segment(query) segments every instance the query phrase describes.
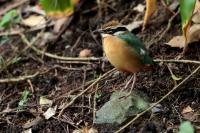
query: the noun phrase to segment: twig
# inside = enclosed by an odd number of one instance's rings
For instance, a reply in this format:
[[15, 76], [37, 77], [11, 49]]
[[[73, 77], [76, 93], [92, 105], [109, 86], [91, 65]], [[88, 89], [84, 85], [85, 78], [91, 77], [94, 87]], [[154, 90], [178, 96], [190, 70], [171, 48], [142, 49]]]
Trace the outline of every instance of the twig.
[[94, 123], [96, 112], [97, 111], [96, 107], [97, 103], [96, 104], [97, 91], [99, 87], [98, 84], [97, 84], [95, 92], [93, 99], [93, 123]]
[[159, 41], [163, 38], [165, 34], [169, 31], [172, 25], [172, 22], [179, 13], [180, 11], [179, 10], [174, 14], [173, 15], [170, 19], [169, 19], [167, 27], [164, 31], [160, 36], [158, 40]]
[[[69, 92], [65, 93], [60, 96], [56, 98], [55, 97], [55, 101], [59, 100], [60, 99], [65, 98], [75, 92], [79, 90], [83, 87], [83, 85], [82, 85], [79, 87], [74, 89]], [[91, 80], [87, 82], [86, 82], [84, 86], [90, 85], [88, 84], [90, 84], [96, 80], [94, 79], [92, 80]]]
[[171, 75], [171, 79], [172, 78], [174, 82], [174, 86], [178, 85], [177, 84], [177, 82], [173, 77], [174, 73], [173, 72], [169, 65], [166, 65]]
[[[91, 65], [94, 64], [90, 62], [78, 61], [66, 61], [60, 60], [56, 62], [59, 62], [57, 63], [66, 64], [80, 64], [87, 65]], [[100, 61], [100, 60], [99, 59], [99, 61]]]
[[85, 33], [84, 31], [78, 38], [74, 44], [71, 48], [70, 51], [73, 52], [74, 50], [78, 45]]
[[44, 52], [31, 45], [31, 44], [25, 36], [24, 34], [20, 34], [22, 41], [32, 49], [39, 54], [44, 55], [51, 58], [60, 60], [75, 61], [99, 61], [100, 59], [101, 58], [92, 57], [86, 58], [72, 57], [67, 57], [55, 55], [47, 52]]
[[60, 118], [63, 113], [64, 113], [65, 109], [71, 105], [81, 96], [86, 92], [89, 90], [95, 85], [103, 78], [107, 76], [114, 71], [116, 70], [114, 69], [113, 69], [109, 71], [104, 74], [98, 78], [95, 80], [97, 81], [95, 81], [89, 86], [84, 90], [74, 97], [69, 103], [65, 104], [61, 111], [60, 112], [58, 116]]
[[158, 62], [163, 62], [176, 63], [189, 63], [196, 64], [200, 64], [200, 61], [192, 60], [177, 60], [171, 59], [167, 60], [163, 59], [156, 59], [153, 61]]
[[0, 79], [0, 83], [4, 83], [13, 82], [17, 82], [26, 80], [31, 79], [37, 76], [38, 74], [39, 76], [39, 72], [34, 73], [36, 74], [24, 76], [20, 76], [16, 78], [12, 78]]
[[167, 10], [168, 11], [174, 15], [177, 14], [172, 10], [170, 9], [164, 0], [161, 0], [161, 3]]
[[[152, 38], [149, 44], [148, 42], [147, 48], [149, 48], [152, 44], [156, 43], [161, 40], [170, 29], [172, 25], [172, 22], [179, 13], [180, 11], [179, 10], [169, 19], [166, 29], [159, 31], [157, 35], [156, 33], [156, 37], [155, 35], [153, 39]], [[157, 38], [158, 37], [159, 35], [159, 38], [155, 41], [154, 42], [155, 38]]]
[[71, 122], [64, 119], [60, 119], [56, 117], [51, 117], [54, 119], [59, 120], [68, 124], [76, 128], [77, 129], [79, 129], [75, 124], [74, 122]]
[[200, 68], [200, 66], [198, 66], [194, 71], [183, 80], [176, 86], [170, 91], [160, 99], [160, 100], [153, 104], [148, 108], [142, 112], [138, 114], [131, 120], [126, 124], [124, 126], [120, 127], [121, 128], [114, 133], [118, 133], [124, 129], [140, 117], [150, 110], [156, 105], [163, 101], [164, 100], [179, 87], [182, 85], [190, 78], [196, 73], [197, 73]]
[[[13, 62], [12, 62], [14, 58], [19, 58], [21, 54], [22, 54], [30, 47], [28, 46], [27, 46], [16, 55], [4, 63], [7, 64], [2, 68], [0, 68], [0, 73], [6, 69], [8, 69], [6, 68], [13, 64]], [[39, 37], [40, 36], [38, 36], [29, 43], [32, 45], [36, 42]]]

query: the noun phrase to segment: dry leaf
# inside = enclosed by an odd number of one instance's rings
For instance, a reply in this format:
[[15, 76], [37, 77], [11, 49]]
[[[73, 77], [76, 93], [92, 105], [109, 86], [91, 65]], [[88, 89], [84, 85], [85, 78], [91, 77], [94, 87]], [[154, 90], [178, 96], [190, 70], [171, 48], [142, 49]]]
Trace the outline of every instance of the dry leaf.
[[77, 129], [72, 132], [75, 133], [98, 133], [98, 131], [96, 129], [92, 128], [89, 129], [88, 127], [84, 127], [84, 128], [79, 130]]
[[195, 24], [200, 23], [200, 1], [198, 0], [196, 0], [196, 3], [193, 15], [192, 20]]
[[46, 21], [44, 17], [43, 16], [39, 16], [33, 15], [27, 18], [22, 20], [22, 22], [25, 26], [34, 27], [46, 24]]
[[[188, 42], [189, 44], [200, 40], [200, 24], [194, 24], [190, 27], [188, 35]], [[166, 44], [171, 46], [172, 47], [184, 48], [185, 46], [185, 37], [183, 36], [176, 36], [174, 37], [167, 43]]]
[[195, 13], [200, 10], [200, 1], [198, 0], [196, 0], [194, 12], [193, 10], [194, 14]]
[[68, 19], [68, 17], [65, 17], [61, 18], [55, 21], [55, 23], [53, 31], [56, 33], [60, 32], [61, 29]]
[[39, 102], [40, 105], [50, 105], [51, 106], [53, 102], [53, 101], [46, 98], [42, 96], [41, 95]]
[[92, 54], [91, 55], [91, 50], [89, 49], [84, 49], [80, 51], [79, 56], [80, 57], [84, 57], [82, 58], [86, 57], [90, 57]]
[[55, 115], [56, 111], [56, 109], [57, 107], [52, 108], [51, 107], [42, 115], [46, 118], [45, 119], [49, 120], [48, 119]]
[[143, 13], [141, 12], [144, 12], [145, 6], [141, 4], [139, 4], [135, 7], [134, 8], [133, 10]]
[[144, 30], [148, 22], [148, 21], [155, 11], [156, 11], [157, 7], [157, 0], [146, 0], [146, 9], [144, 18], [143, 29], [141, 30]]
[[25, 130], [21, 133], [32, 133], [32, 129], [30, 128], [30, 129]]
[[188, 37], [189, 43], [195, 42], [200, 40], [200, 24], [194, 24], [190, 27], [189, 32], [189, 36]]
[[98, 131], [96, 129], [92, 128], [90, 128], [88, 133], [98, 133]]
[[192, 122], [196, 122], [199, 121], [200, 116], [199, 118], [199, 112], [198, 111], [196, 112], [193, 111], [193, 112], [186, 113], [182, 115], [183, 117], [183, 119], [188, 120]]
[[188, 106], [182, 110], [181, 114], [184, 114], [189, 113], [195, 111], [189, 106]]
[[133, 22], [128, 24], [127, 26], [126, 24], [126, 28], [130, 31], [134, 30], [135, 29], [140, 27], [143, 23], [143, 21], [133, 21]]
[[172, 46], [170, 47], [174, 47], [183, 48], [185, 45], [185, 40], [184, 36], [177, 36], [173, 37], [168, 43], [165, 44]]
[[200, 11], [198, 11], [193, 15], [192, 19], [192, 23], [193, 22], [197, 24], [199, 24], [200, 22]]
[[30, 128], [37, 125], [43, 121], [43, 118], [39, 116], [38, 115], [35, 119], [27, 121], [23, 126], [23, 128], [28, 129], [26, 128]]

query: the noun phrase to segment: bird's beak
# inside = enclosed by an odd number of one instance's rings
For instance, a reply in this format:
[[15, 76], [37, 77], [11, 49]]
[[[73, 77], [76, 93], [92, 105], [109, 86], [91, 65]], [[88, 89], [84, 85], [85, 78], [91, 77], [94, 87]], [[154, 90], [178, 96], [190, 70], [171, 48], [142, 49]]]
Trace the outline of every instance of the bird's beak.
[[103, 33], [103, 29], [97, 29], [92, 32], [94, 33]]

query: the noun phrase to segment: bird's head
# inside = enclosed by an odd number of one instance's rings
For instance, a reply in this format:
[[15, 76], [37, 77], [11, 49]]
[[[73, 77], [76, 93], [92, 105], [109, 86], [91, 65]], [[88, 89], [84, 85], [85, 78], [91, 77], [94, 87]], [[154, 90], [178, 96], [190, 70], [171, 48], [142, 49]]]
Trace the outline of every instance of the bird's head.
[[127, 28], [119, 23], [118, 21], [110, 21], [112, 22], [108, 22], [108, 23], [103, 25], [101, 29], [98, 30], [98, 32], [102, 34], [101, 35], [104, 39], [104, 37], [113, 36], [117, 36], [121, 34], [125, 34], [125, 33], [129, 32]]

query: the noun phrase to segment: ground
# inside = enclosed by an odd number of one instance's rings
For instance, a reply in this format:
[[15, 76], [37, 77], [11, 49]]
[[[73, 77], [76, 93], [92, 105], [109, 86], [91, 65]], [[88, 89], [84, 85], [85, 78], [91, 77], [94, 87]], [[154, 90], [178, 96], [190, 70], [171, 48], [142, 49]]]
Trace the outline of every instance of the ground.
[[[1, 35], [0, 54], [5, 62], [1, 64], [0, 73], [0, 92], [0, 132], [13, 133], [23, 132], [28, 123], [31, 123], [32, 132], [44, 133], [49, 132], [63, 133], [64, 132], [72, 132], [78, 128], [80, 129], [87, 126], [92, 127], [102, 133], [113, 132], [117, 130], [125, 124], [117, 125], [101, 125], [93, 124], [93, 114], [95, 109], [99, 109], [104, 103], [108, 101], [112, 92], [123, 88], [130, 74], [120, 73], [111, 74], [106, 77], [101, 79], [84, 93], [80, 94], [89, 86], [96, 81], [99, 76], [104, 74], [113, 68], [107, 60], [103, 58], [103, 53], [100, 35], [92, 33], [103, 24], [111, 20], [119, 20], [124, 24], [126, 24], [143, 19], [144, 13], [139, 13], [132, 9], [139, 4], [145, 5], [144, 0], [110, 0], [106, 1], [102, 0], [99, 6], [95, 1], [82, 0], [74, 13], [68, 20], [66, 25], [48, 41], [43, 45], [44, 34], [53, 32], [53, 26], [50, 26], [25, 33], [26, 37], [30, 40], [37, 36], [38, 32], [42, 35], [36, 39], [34, 45], [44, 53], [36, 52], [32, 48], [28, 48], [24, 40], [20, 38], [20, 33], [12, 35], [12, 34], [5, 36]], [[191, 121], [197, 132], [200, 132], [199, 106], [200, 102], [200, 83], [199, 72], [197, 72], [188, 79], [159, 103], [162, 107], [159, 113], [154, 114], [149, 110], [121, 132], [141, 132], [145, 133], [164, 132], [177, 132], [178, 127], [182, 121], [187, 120]], [[148, 97], [149, 102], [154, 103], [165, 96], [175, 85], [180, 83], [198, 67], [197, 63], [188, 63], [162, 62], [160, 60], [154, 70], [147, 72], [142, 72], [137, 74], [137, 80], [134, 89], [143, 93]], [[159, 39], [161, 35], [167, 27], [168, 21], [172, 16], [163, 6], [159, 1], [158, 11], [151, 19], [146, 29], [142, 32], [140, 27], [131, 31], [141, 39], [148, 48], [151, 56], [155, 59], [167, 59], [174, 60], [181, 54], [182, 50], [178, 48], [172, 48], [166, 44], [173, 36], [181, 34], [181, 27], [179, 15], [175, 17], [169, 30]], [[66, 57], [78, 57], [79, 52], [84, 49], [90, 49], [93, 57], [97, 57], [88, 61], [76, 60], [62, 60], [57, 58], [46, 56], [44, 52]], [[39, 100], [42, 95], [53, 101], [52, 107], [57, 106], [56, 114], [51, 118], [46, 121], [42, 115], [49, 107], [40, 105]], [[200, 55], [198, 42], [190, 44], [188, 52], [180, 59], [187, 60], [200, 60]], [[37, 1], [31, 1], [15, 6], [24, 18], [32, 14], [29, 12], [23, 12], [24, 8], [30, 5], [35, 5]], [[26, 105], [20, 110], [18, 104], [25, 89], [30, 92]], [[0, 15], [2, 15], [3, 10], [7, 8], [12, 8], [12, 5], [16, 4], [18, 0], [3, 1], [0, 6]], [[30, 79], [15, 81], [2, 81], [9, 78], [16, 79], [18, 76], [33, 75]], [[69, 103], [72, 99], [79, 95], [79, 97], [59, 115], [65, 104]], [[182, 79], [175, 83], [169, 70]], [[15, 28], [29, 30], [29, 28], [16, 23]], [[189, 106], [192, 110], [185, 114], [182, 111]], [[17, 57], [21, 58], [14, 63], [9, 63]], [[37, 120], [39, 121], [34, 123], [30, 122]], [[5, 30], [0, 32], [5, 34]]]

